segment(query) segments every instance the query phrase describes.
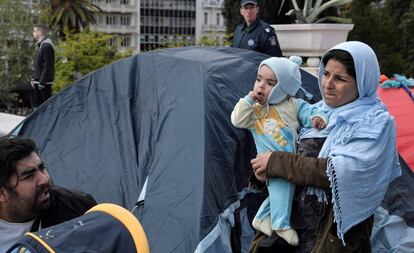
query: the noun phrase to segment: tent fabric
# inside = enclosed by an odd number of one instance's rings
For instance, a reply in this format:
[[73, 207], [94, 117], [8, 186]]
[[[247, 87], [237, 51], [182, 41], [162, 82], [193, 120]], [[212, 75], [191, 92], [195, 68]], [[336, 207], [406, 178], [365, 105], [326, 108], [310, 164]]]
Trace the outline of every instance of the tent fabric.
[[385, 252], [412, 253], [414, 248], [414, 228], [407, 225], [404, 219], [399, 216], [395, 215], [391, 215], [384, 209], [381, 207], [376, 210], [374, 215], [375, 219], [374, 225], [371, 238], [372, 252]]
[[[92, 194], [98, 202], [108, 202], [118, 204], [130, 210], [137, 204], [134, 213], [140, 221], [147, 236], [151, 252], [157, 253], [180, 252], [246, 252], [253, 233], [250, 222], [265, 195], [245, 192], [252, 173], [250, 160], [257, 155], [250, 131], [234, 128], [230, 121], [230, 114], [237, 101], [252, 89], [259, 63], [269, 56], [252, 51], [234, 48], [200, 47], [196, 46], [145, 52], [117, 62], [87, 75], [47, 101], [12, 132], [32, 139], [36, 141], [54, 183], [70, 188], [75, 188]], [[304, 91], [300, 90], [296, 95], [316, 103], [321, 97], [316, 78], [308, 73], [301, 70]], [[399, 197], [397, 189], [390, 187], [389, 204]]]
[[392, 215], [396, 215], [402, 218], [407, 225], [414, 228], [414, 174], [405, 161], [400, 156], [400, 160], [402, 175], [394, 180], [389, 186], [383, 201], [381, 205], [386, 211]]
[[238, 99], [249, 91], [253, 85], [258, 65], [266, 56], [249, 51], [230, 48], [191, 47], [143, 53], [118, 62], [88, 75], [50, 99], [23, 122], [19, 134], [32, 138], [38, 143], [41, 154], [55, 183], [70, 188], [75, 188], [91, 193], [98, 202], [109, 202], [121, 205], [131, 210], [138, 198], [147, 176], [148, 180], [144, 203], [136, 211], [149, 239], [151, 252], [193, 252], [201, 240], [214, 228], [221, 213], [237, 200], [238, 193], [244, 187], [251, 172], [249, 161], [255, 155], [255, 148], [250, 136], [244, 131], [233, 127], [230, 122], [230, 113]]
[[371, 242], [372, 252], [399, 252], [404, 253], [413, 252], [414, 246], [414, 190], [414, 174], [413, 172], [401, 156], [400, 155], [400, 160], [402, 175], [394, 180], [389, 186], [386, 193], [383, 201], [381, 205], [374, 213], [374, 224], [371, 236]]
[[29, 232], [16, 243], [8, 252], [13, 253], [23, 252], [26, 253], [79, 253], [90, 252], [111, 253], [115, 252], [136, 253], [149, 253], [149, 248], [146, 236], [139, 222], [134, 215], [127, 210], [119, 206], [112, 204], [107, 203], [97, 205], [89, 210], [83, 215], [79, 217], [51, 227], [46, 228], [34, 233]]
[[[413, 148], [414, 138], [414, 130], [413, 123], [412, 119], [414, 111], [414, 103], [411, 99], [407, 92], [400, 88], [384, 88], [378, 88], [378, 93], [382, 101], [387, 105], [388, 109], [395, 119], [397, 126], [397, 146], [399, 152], [406, 162], [414, 172], [414, 152]], [[409, 89], [414, 93], [414, 88]]]

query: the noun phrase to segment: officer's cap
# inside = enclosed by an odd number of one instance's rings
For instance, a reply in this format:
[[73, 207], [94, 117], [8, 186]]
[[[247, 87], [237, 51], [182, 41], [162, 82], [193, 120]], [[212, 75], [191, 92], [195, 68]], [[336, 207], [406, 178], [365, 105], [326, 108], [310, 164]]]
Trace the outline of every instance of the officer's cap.
[[241, 5], [242, 7], [248, 4], [253, 4], [257, 5], [257, 1], [255, 0], [241, 0]]

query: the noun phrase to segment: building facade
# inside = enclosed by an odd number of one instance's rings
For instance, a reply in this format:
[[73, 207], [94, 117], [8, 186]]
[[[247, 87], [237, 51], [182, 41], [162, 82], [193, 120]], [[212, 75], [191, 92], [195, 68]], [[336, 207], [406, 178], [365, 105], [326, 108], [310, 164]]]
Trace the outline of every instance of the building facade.
[[224, 0], [201, 0], [201, 7], [197, 14], [197, 32], [196, 36], [198, 41], [203, 37], [211, 39], [217, 39], [222, 42], [224, 41], [225, 31], [226, 33], [226, 28], [224, 18], [222, 15], [222, 9], [224, 5]]
[[90, 0], [95, 4], [99, 6], [104, 12], [97, 16], [97, 23], [96, 30], [118, 36], [118, 46], [121, 50], [131, 48], [136, 52], [153, 50], [154, 49], [177, 45], [194, 45], [203, 37], [218, 37], [222, 38], [225, 34], [225, 27], [223, 18], [221, 14], [221, 10], [224, 0]]
[[139, 4], [139, 0], [91, 0], [92, 3], [98, 6], [103, 10], [102, 14], [97, 15], [96, 19], [97, 23], [96, 29], [101, 32], [115, 35], [118, 38], [117, 45], [121, 50], [131, 48], [136, 52], [139, 47], [139, 12], [140, 8]]
[[196, 43], [196, 10], [197, 0], [141, 0], [140, 7], [140, 51], [146, 51], [161, 47], [165, 47], [172, 44], [192, 45]]

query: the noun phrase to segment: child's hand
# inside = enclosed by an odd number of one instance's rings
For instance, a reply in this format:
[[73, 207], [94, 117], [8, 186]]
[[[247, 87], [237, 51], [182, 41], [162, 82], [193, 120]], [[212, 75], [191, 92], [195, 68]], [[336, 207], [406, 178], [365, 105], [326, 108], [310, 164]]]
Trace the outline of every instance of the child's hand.
[[259, 101], [259, 97], [257, 91], [255, 90], [251, 91], [250, 91], [248, 95], [253, 99], [253, 100], [258, 102]]
[[248, 94], [248, 96], [252, 98], [254, 101], [255, 99], [255, 95], [254, 91], [250, 91]]
[[322, 129], [326, 127], [326, 125], [324, 121], [319, 117], [317, 116], [312, 119], [312, 124], [314, 128], [318, 129]]
[[264, 97], [260, 91], [256, 89], [253, 89], [255, 90], [249, 92], [248, 94], [254, 101], [258, 102], [258, 103], [263, 105], [266, 101], [264, 98]]

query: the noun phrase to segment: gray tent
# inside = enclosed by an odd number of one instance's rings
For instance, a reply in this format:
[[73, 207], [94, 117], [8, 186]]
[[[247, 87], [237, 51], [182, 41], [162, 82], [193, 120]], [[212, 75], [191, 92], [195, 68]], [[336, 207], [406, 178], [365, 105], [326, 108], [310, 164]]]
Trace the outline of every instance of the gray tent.
[[[230, 122], [230, 114], [237, 100], [251, 89], [254, 83], [258, 64], [267, 56], [248, 51], [228, 48], [191, 47], [156, 51], [139, 54], [103, 68], [86, 76], [50, 99], [23, 122], [19, 134], [33, 138], [37, 143], [55, 184], [78, 189], [92, 194], [100, 202], [110, 202], [121, 205], [131, 210], [138, 201], [138, 208], [134, 211], [145, 229], [150, 244], [151, 252], [192, 252], [196, 251], [231, 252], [230, 227], [236, 222], [233, 213], [240, 206], [251, 170], [249, 163], [256, 150], [249, 133], [233, 127]], [[250, 225], [246, 223], [244, 234], [250, 239], [252, 232]], [[239, 241], [232, 247], [241, 247], [243, 243]]]

